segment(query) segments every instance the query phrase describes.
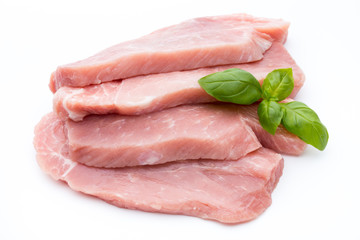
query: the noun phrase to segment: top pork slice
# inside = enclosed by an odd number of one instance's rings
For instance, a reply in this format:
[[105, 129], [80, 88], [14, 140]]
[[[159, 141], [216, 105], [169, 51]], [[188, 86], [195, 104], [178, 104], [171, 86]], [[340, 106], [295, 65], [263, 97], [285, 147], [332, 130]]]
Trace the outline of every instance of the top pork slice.
[[204, 105], [186, 105], [140, 116], [103, 115], [105, 116], [93, 115], [89, 116], [80, 122], [67, 121], [66, 125], [70, 156], [72, 160], [91, 166], [108, 168], [143, 165], [151, 165], [180, 160], [193, 159], [206, 159], [235, 160], [261, 147], [261, 145], [253, 132], [238, 115], [235, 105]]
[[234, 14], [225, 16], [207, 17], [192, 19], [176, 25], [161, 29], [143, 37], [130, 41], [124, 42], [104, 50], [93, 56], [77, 62], [61, 66], [52, 74], [49, 86], [53, 93], [63, 86], [72, 86], [79, 87], [146, 74], [192, 69], [203, 67], [256, 61], [262, 59], [264, 53], [271, 45], [273, 41], [285, 42], [289, 23], [280, 20], [257, 18], [244, 14]]
[[275, 69], [282, 68], [293, 68], [294, 88], [290, 97], [294, 97], [303, 85], [305, 77], [302, 71], [281, 43], [274, 42], [271, 47], [264, 55], [263, 59], [257, 62], [204, 68], [194, 70], [180, 71], [147, 75], [130, 78], [119, 81], [114, 81], [80, 88], [72, 87], [63, 87], [57, 91], [54, 95], [53, 107], [58, 116], [63, 120], [69, 118], [75, 121], [81, 121], [86, 115], [93, 114], [100, 114], [115, 113], [123, 115], [138, 115], [152, 112], [184, 104], [212, 102], [217, 101], [205, 92], [198, 83], [198, 79], [215, 72], [225, 70], [231, 68], [239, 68], [248, 71], [254, 75], [261, 83], [268, 73]]

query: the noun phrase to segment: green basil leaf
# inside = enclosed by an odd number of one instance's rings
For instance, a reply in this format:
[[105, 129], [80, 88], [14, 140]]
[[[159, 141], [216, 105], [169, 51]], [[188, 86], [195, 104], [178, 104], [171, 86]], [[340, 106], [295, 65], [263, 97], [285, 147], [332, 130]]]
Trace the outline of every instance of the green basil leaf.
[[268, 132], [273, 135], [275, 134], [277, 128], [280, 124], [283, 116], [283, 112], [281, 107], [277, 102], [268, 100], [264, 100], [259, 104], [258, 109], [258, 114], [260, 123], [263, 128]]
[[287, 103], [281, 103], [281, 107], [283, 108], [284, 114], [282, 119], [282, 123], [287, 130], [292, 133], [296, 135], [305, 142], [311, 145], [320, 150], [324, 150], [327, 144], [329, 136], [326, 128], [321, 122], [317, 114], [311, 109], [306, 105], [300, 102], [295, 101]]
[[247, 105], [251, 104], [260, 99], [261, 95], [261, 87], [259, 83], [254, 76], [250, 73], [240, 69], [234, 68], [223, 71], [211, 74], [206, 76], [202, 78], [198, 81], [200, 85], [207, 93], [215, 98], [220, 101], [226, 102], [230, 102], [240, 104]]
[[294, 87], [294, 82], [292, 70], [291, 68], [286, 68], [288, 69], [277, 69], [269, 73], [264, 80], [262, 85], [263, 97], [265, 99], [272, 99], [276, 101], [280, 101], [283, 100], [288, 97], [291, 93]]

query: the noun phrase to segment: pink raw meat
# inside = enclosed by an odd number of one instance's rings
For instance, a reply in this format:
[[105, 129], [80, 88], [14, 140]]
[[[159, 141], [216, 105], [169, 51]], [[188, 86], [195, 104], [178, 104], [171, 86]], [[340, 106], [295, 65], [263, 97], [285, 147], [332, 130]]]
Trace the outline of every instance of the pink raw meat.
[[271, 194], [276, 186], [281, 175], [284, 163], [282, 157], [270, 150], [261, 148], [236, 161], [220, 161], [210, 160], [177, 162], [153, 166], [131, 167], [115, 169], [92, 168], [76, 163], [70, 159], [66, 147], [66, 138], [64, 134], [64, 125], [53, 112], [44, 117], [35, 129], [35, 135], [34, 144], [37, 151], [37, 160], [43, 171], [51, 175], [54, 179], [65, 181], [70, 187], [76, 191], [95, 196], [119, 207], [154, 212], [189, 215], [219, 221], [225, 223], [238, 223], [252, 220], [261, 214], [271, 203]]
[[161, 29], [143, 37], [130, 41], [124, 42], [104, 50], [93, 56], [77, 62], [61, 66], [52, 74], [50, 82], [50, 89], [54, 92], [63, 86], [73, 86], [78, 87], [148, 74], [193, 69], [203, 67], [256, 61], [262, 59], [264, 53], [271, 45], [273, 41], [285, 42], [289, 23], [281, 20], [258, 18], [243, 14], [234, 14], [225, 16], [207, 17], [192, 19], [176, 25]]
[[82, 122], [67, 121], [66, 125], [69, 149], [71, 159], [89, 166], [112, 168], [117, 167], [157, 164], [172, 161], [191, 159], [210, 159], [235, 160], [260, 147], [258, 140], [266, 147], [281, 153], [293, 155], [299, 155], [304, 151], [306, 144], [296, 136], [280, 126], [275, 135], [268, 134], [260, 125], [257, 115], [257, 105], [245, 106], [230, 104], [199, 104], [197, 105], [185, 105], [153, 113], [136, 116], [106, 115], [93, 115], [86, 117]]
[[281, 43], [273, 43], [272, 47], [266, 52], [263, 59], [259, 61], [245, 64], [231, 65], [176, 72], [155, 74], [130, 78], [122, 81], [115, 81], [81, 88], [69, 87], [62, 87], [54, 94], [54, 110], [63, 121], [69, 118], [75, 121], [81, 121], [86, 115], [93, 114], [102, 114], [115, 113], [125, 115], [138, 115], [161, 110], [167, 108], [184, 104], [211, 102], [216, 100], [207, 94], [198, 84], [198, 79], [209, 74], [231, 68], [239, 68], [251, 72], [261, 83], [268, 73], [275, 69], [292, 67], [293, 71], [295, 86], [291, 96], [294, 97], [303, 85], [305, 78], [302, 71], [288, 53]]
[[261, 146], [252, 130], [240, 118], [235, 105], [229, 104], [217, 105], [203, 104], [201, 105], [186, 105], [168, 109], [158, 112], [136, 116], [106, 115], [92, 115], [85, 118], [82, 122], [67, 121], [66, 125], [70, 158], [73, 160], [89, 166], [112, 168], [118, 167], [144, 165], [150, 165], [180, 160], [193, 159], [206, 159], [235, 160], [257, 149]]

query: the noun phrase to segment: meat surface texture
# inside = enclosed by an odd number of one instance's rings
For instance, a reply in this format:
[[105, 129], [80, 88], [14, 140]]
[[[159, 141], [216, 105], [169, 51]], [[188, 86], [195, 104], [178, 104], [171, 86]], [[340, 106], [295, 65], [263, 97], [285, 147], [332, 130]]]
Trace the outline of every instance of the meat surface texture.
[[69, 152], [71, 159], [89, 166], [111, 168], [128, 166], [149, 165], [188, 159], [206, 159], [235, 160], [258, 148], [262, 145], [278, 152], [293, 155], [299, 155], [304, 151], [306, 144], [296, 136], [280, 126], [275, 135], [271, 135], [262, 128], [259, 122], [257, 114], [257, 105], [245, 106], [230, 104], [206, 104], [186, 105], [168, 109], [158, 112], [136, 116], [106, 115], [90, 115], [80, 122], [75, 122], [70, 120], [66, 121], [66, 132], [68, 139]]
[[81, 61], [61, 66], [52, 74], [49, 86], [53, 92], [63, 86], [69, 86], [80, 87], [109, 81], [154, 73], [168, 72], [180, 70], [196, 69], [201, 67], [250, 62], [262, 59], [264, 53], [271, 45], [273, 41], [285, 42], [289, 23], [281, 20], [258, 18], [243, 14], [235, 14], [226, 16], [206, 17], [193, 19], [165, 28], [161, 29], [143, 37], [130, 41], [124, 42], [104, 50], [95, 55]]
[[66, 139], [64, 125], [53, 112], [44, 117], [35, 129], [34, 145], [37, 151], [37, 160], [43, 171], [51, 175], [54, 179], [64, 181], [74, 190], [100, 198], [119, 207], [154, 212], [189, 215], [219, 221], [225, 223], [238, 223], [252, 220], [261, 214], [271, 203], [271, 194], [282, 174], [283, 160], [279, 154], [265, 148], [261, 148], [236, 161], [217, 161], [213, 160], [191, 161], [184, 161], [153, 166], [131, 167], [114, 169], [94, 168], [78, 164], [70, 159], [66, 147]]
[[205, 159], [236, 160], [257, 149], [262, 146], [251, 129], [240, 117], [235, 105], [229, 104], [216, 105], [208, 104], [201, 104], [197, 105], [186, 105], [168, 109], [158, 112], [136, 116], [106, 115], [92, 115], [85, 118], [82, 122], [67, 121], [66, 125], [70, 158], [73, 160], [89, 166], [112, 168], [128, 166], [149, 165], [158, 164], [173, 161], [192, 159]]
[[231, 68], [239, 68], [248, 71], [254, 75], [261, 83], [268, 73], [275, 69], [292, 67], [295, 85], [291, 97], [294, 97], [303, 85], [305, 78], [302, 71], [289, 54], [281, 43], [275, 42], [272, 46], [265, 54], [263, 59], [259, 61], [251, 63], [232, 65], [204, 68], [193, 70], [155, 74], [130, 78], [122, 81], [114, 81], [101, 84], [88, 86], [83, 88], [67, 87], [62, 87], [55, 93], [53, 102], [54, 110], [63, 121], [69, 118], [75, 121], [81, 121], [86, 115], [93, 114], [102, 114], [115, 113], [123, 115], [137, 115], [157, 111], [171, 107], [185, 104], [211, 102], [217, 101], [213, 97], [209, 96], [198, 84], [199, 79], [209, 74]]

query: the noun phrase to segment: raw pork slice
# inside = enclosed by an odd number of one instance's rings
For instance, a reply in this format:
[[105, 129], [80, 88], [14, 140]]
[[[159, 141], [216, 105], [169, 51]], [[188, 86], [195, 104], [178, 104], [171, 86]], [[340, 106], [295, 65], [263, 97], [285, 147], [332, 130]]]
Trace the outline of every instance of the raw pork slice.
[[75, 122], [70, 120], [66, 122], [66, 133], [68, 138], [69, 152], [71, 159], [89, 166], [112, 168], [117, 167], [157, 164], [172, 161], [191, 159], [210, 159], [235, 160], [260, 147], [258, 140], [266, 147], [281, 153], [293, 155], [299, 155], [304, 151], [306, 144], [296, 136], [280, 126], [274, 136], [262, 129], [257, 116], [257, 105], [243, 106], [232, 104], [200, 104], [196, 105], [186, 105], [157, 112], [138, 116], [104, 115], [90, 115], [80, 122]]
[[262, 59], [264, 53], [271, 45], [273, 40], [285, 41], [289, 24], [281, 20], [258, 18], [243, 14], [225, 16], [207, 17], [193, 19], [154, 32], [141, 38], [119, 44], [104, 50], [93, 56], [77, 62], [61, 66], [51, 75], [50, 88], [53, 92], [63, 86], [72, 86], [79, 87], [111, 81], [117, 79], [122, 79], [140, 75], [190, 69], [227, 64], [250, 62]]
[[81, 88], [69, 87], [62, 87], [54, 94], [54, 110], [63, 121], [69, 118], [75, 121], [81, 121], [86, 115], [93, 114], [102, 114], [115, 113], [123, 115], [137, 115], [152, 112], [171, 107], [184, 104], [211, 102], [216, 100], [207, 94], [198, 84], [198, 79], [209, 74], [231, 68], [239, 68], [251, 72], [261, 83], [268, 73], [275, 69], [292, 67], [293, 71], [295, 86], [291, 96], [294, 97], [303, 85], [305, 79], [304, 74], [281, 43], [273, 43], [272, 47], [266, 52], [263, 59], [259, 61], [251, 63], [198, 69], [194, 70], [155, 74], [131, 78], [121, 81], [115, 81]]
[[93, 168], [78, 164], [70, 159], [66, 147], [66, 138], [64, 134], [64, 124], [51, 112], [42, 119], [35, 129], [35, 135], [34, 144], [37, 151], [37, 160], [43, 171], [51, 175], [54, 179], [65, 181], [70, 187], [76, 191], [95, 196], [119, 207], [142, 210], [142, 211], [189, 215], [219, 221], [225, 223], [238, 223], [252, 220], [261, 214], [271, 203], [271, 194], [277, 184], [283, 169], [283, 160], [281, 156], [268, 149], [261, 148], [236, 161], [217, 161], [213, 160], [187, 161], [152, 166], [132, 167], [113, 169]]
[[204, 104], [202, 105], [186, 105], [157, 112], [138, 116], [104, 115], [92, 115], [85, 118], [82, 122], [67, 121], [66, 125], [70, 158], [73, 160], [89, 166], [112, 168], [118, 167], [144, 165], [150, 165], [180, 160], [195, 159], [206, 159], [235, 160], [257, 149], [261, 146], [252, 130], [240, 118], [235, 105], [218, 105]]

